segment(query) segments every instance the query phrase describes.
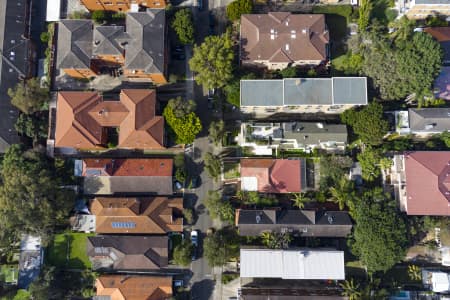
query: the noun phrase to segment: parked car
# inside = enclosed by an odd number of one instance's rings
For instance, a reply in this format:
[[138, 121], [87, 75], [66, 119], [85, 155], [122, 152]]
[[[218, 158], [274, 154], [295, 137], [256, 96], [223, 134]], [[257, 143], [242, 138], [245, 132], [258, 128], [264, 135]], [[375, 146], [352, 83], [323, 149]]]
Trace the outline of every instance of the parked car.
[[185, 49], [184, 51], [184, 46], [180, 45], [177, 45], [175, 46], [173, 51], [179, 53], [184, 53]]
[[185, 54], [183, 53], [172, 53], [172, 59], [179, 60], [185, 60]]
[[196, 176], [192, 178], [191, 183], [191, 188], [193, 188], [194, 189], [199, 187], [201, 182], [200, 183], [201, 179], [200, 176]]
[[192, 230], [191, 235], [191, 242], [193, 246], [192, 261], [196, 260], [197, 259], [198, 245], [198, 239], [199, 233], [198, 235], [198, 230]]
[[178, 288], [179, 287], [183, 287], [184, 285], [184, 283], [182, 279], [177, 279], [179, 280], [174, 280], [174, 287]]

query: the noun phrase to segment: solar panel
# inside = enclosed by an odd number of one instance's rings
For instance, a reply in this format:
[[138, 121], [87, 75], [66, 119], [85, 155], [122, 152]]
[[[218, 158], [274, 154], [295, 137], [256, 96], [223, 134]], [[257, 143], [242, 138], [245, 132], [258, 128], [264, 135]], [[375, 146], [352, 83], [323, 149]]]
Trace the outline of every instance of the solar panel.
[[134, 228], [136, 227], [136, 223], [132, 222], [112, 222], [112, 228]]

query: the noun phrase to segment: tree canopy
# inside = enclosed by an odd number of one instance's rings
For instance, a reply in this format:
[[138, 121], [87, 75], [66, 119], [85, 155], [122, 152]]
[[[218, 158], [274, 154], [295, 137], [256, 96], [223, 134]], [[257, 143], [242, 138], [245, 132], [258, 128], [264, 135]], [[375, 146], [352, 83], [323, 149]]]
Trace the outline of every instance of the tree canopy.
[[41, 116], [39, 118], [24, 114], [20, 114], [15, 124], [15, 128], [18, 133], [26, 136], [34, 140], [47, 137], [48, 125], [48, 118]]
[[175, 247], [173, 253], [173, 263], [180, 266], [187, 266], [191, 263], [193, 248], [193, 246], [189, 239], [184, 239], [183, 242]]
[[378, 149], [374, 149], [370, 147], [366, 147], [362, 152], [357, 155], [357, 158], [361, 166], [363, 179], [367, 181], [372, 181], [376, 179], [381, 175], [381, 171], [380, 164], [382, 157], [381, 151]]
[[404, 219], [400, 216], [396, 208], [395, 201], [391, 200], [379, 187], [375, 189], [365, 192], [358, 202], [355, 213], [353, 215], [356, 224], [354, 227], [353, 237], [350, 241], [351, 250], [361, 261], [367, 268], [369, 273], [380, 271], [384, 272], [388, 270], [398, 262], [404, 258], [406, 252], [407, 242], [407, 232]]
[[194, 27], [192, 14], [191, 9], [185, 8], [176, 12], [172, 23], [172, 27], [176, 32], [179, 39], [182, 44], [192, 44], [194, 41]]
[[251, 13], [253, 8], [253, 4], [252, 0], [236, 0], [232, 2], [227, 6], [226, 11], [227, 16], [230, 21], [234, 21], [240, 19], [241, 15], [244, 14], [249, 14]]
[[345, 156], [338, 156], [332, 155], [330, 156], [324, 156], [320, 158], [320, 189], [323, 191], [328, 190], [329, 188], [337, 185], [341, 179], [343, 177], [348, 174], [348, 171], [352, 165], [353, 161], [351, 157]]
[[220, 121], [213, 121], [210, 123], [209, 130], [209, 136], [213, 143], [217, 146], [222, 144], [222, 140], [225, 134], [225, 124], [223, 120], [218, 120]]
[[234, 210], [232, 206], [229, 201], [223, 200], [221, 194], [217, 191], [209, 191], [207, 197], [204, 202], [205, 206], [209, 213], [212, 219], [216, 219], [218, 218], [223, 221], [233, 221], [234, 217]]
[[211, 153], [212, 152], [206, 152], [204, 156], [204, 162], [205, 168], [208, 173], [214, 180], [218, 179], [221, 173], [222, 163], [220, 157]]
[[345, 111], [341, 116], [342, 122], [352, 127], [354, 132], [358, 135], [362, 142], [371, 145], [377, 145], [381, 144], [384, 136], [388, 130], [388, 123], [383, 116], [383, 108], [380, 103], [372, 102], [361, 110], [350, 109]]
[[207, 36], [201, 45], [196, 45], [193, 50], [193, 55], [189, 62], [191, 70], [197, 73], [195, 77], [196, 82], [202, 85], [208, 89], [218, 88], [224, 86], [233, 76], [233, 62], [234, 56], [232, 47], [233, 45], [228, 32], [221, 36]]
[[236, 231], [228, 228], [222, 228], [211, 235], [207, 236], [204, 241], [204, 254], [210, 266], [221, 266], [225, 264], [232, 259], [239, 256], [240, 243], [240, 239]]
[[20, 110], [24, 113], [31, 114], [35, 112], [44, 110], [48, 109], [49, 95], [49, 90], [46, 88], [41, 88], [40, 83], [38, 78], [32, 78], [22, 82], [18, 82], [14, 88], [8, 90], [8, 94], [11, 98], [11, 103]]
[[18, 145], [12, 145], [5, 153], [0, 174], [2, 182], [0, 189], [0, 213], [3, 217], [0, 220], [0, 226], [3, 230], [0, 233], [0, 240], [9, 239], [12, 237], [18, 238], [21, 233], [30, 233], [42, 236], [45, 241], [48, 236], [52, 234], [56, 225], [65, 223], [69, 212], [73, 206], [75, 197], [73, 191], [59, 188], [60, 183], [55, 175], [54, 167], [43, 154], [33, 151], [25, 151]]
[[202, 129], [201, 121], [193, 111], [191, 111], [191, 108], [187, 109], [183, 105], [179, 106], [179, 101], [175, 101], [171, 102], [169, 100], [169, 104], [164, 108], [163, 115], [167, 123], [176, 135], [176, 142], [180, 144], [188, 144], [192, 143], [197, 135]]

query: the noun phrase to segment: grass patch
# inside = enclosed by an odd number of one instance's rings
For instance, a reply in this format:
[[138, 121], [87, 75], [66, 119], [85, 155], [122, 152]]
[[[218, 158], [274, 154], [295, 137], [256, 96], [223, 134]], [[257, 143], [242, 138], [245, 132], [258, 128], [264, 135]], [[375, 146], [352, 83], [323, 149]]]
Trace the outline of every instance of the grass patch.
[[19, 273], [17, 265], [1, 265], [0, 268], [0, 281], [2, 281], [6, 283], [16, 283], [18, 279], [18, 273]]
[[349, 21], [351, 20], [351, 17], [353, 13], [353, 9], [351, 5], [316, 5], [318, 6], [314, 6], [312, 12], [317, 14], [336, 15], [342, 16], [346, 18], [348, 22]]
[[95, 235], [94, 234], [76, 233], [64, 233], [62, 234], [57, 234], [47, 250], [47, 263], [60, 268], [79, 269], [87, 269], [92, 267], [86, 252], [86, 247], [87, 237]]
[[225, 163], [223, 167], [224, 169], [224, 179], [234, 179], [240, 177], [239, 168], [239, 164], [237, 163], [229, 164]]

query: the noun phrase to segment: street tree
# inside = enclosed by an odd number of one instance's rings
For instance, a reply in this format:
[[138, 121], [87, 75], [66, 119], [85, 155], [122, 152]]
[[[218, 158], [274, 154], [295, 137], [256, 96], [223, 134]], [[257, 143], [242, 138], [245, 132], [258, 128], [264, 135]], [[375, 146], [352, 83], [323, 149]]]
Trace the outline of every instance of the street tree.
[[234, 210], [230, 202], [223, 199], [221, 194], [217, 191], [209, 191], [206, 199], [204, 200], [205, 206], [209, 213], [212, 219], [219, 219], [223, 221], [228, 221], [232, 222], [234, 218]]
[[38, 78], [32, 78], [25, 81], [18, 82], [14, 88], [10, 88], [7, 93], [11, 99], [11, 103], [25, 114], [31, 114], [40, 111], [48, 109], [49, 97], [49, 90], [46, 88], [41, 88], [40, 83]]
[[179, 96], [178, 97], [170, 99], [167, 104], [167, 107], [169, 107], [177, 118], [182, 118], [189, 114], [196, 111], [196, 102], [193, 100], [185, 100]]
[[187, 7], [176, 12], [172, 23], [172, 27], [175, 31], [181, 43], [185, 45], [194, 43], [194, 26], [192, 14], [191, 10]]
[[218, 120], [220, 121], [213, 121], [210, 123], [209, 130], [209, 136], [212, 141], [213, 141], [214, 145], [218, 146], [218, 145], [222, 144], [222, 141], [225, 134], [225, 124], [223, 120]]
[[197, 115], [193, 112], [185, 113], [181, 114], [179, 110], [177, 111], [178, 115], [183, 115], [178, 118], [172, 106], [168, 105], [164, 108], [163, 114], [166, 122], [176, 135], [176, 142], [179, 144], [190, 144], [194, 141], [196, 136], [202, 129], [201, 122]]
[[242, 14], [249, 14], [252, 12], [253, 8], [253, 4], [252, 0], [235, 0], [228, 5], [226, 9], [226, 13], [229, 20], [232, 21], [239, 20]]
[[404, 258], [408, 243], [406, 225], [404, 220], [397, 210], [395, 202], [380, 188], [375, 189], [364, 192], [358, 202], [355, 213], [353, 216], [356, 224], [354, 227], [353, 237], [348, 241], [353, 254], [357, 256], [370, 274], [379, 271], [384, 272], [388, 270]]
[[204, 164], [205, 168], [208, 173], [214, 180], [218, 180], [221, 174], [222, 170], [222, 163], [220, 157], [211, 153], [212, 152], [206, 152], [204, 156]]
[[189, 239], [184, 239], [183, 242], [175, 247], [173, 253], [173, 263], [177, 265], [185, 267], [186, 266], [190, 265], [190, 264], [192, 260], [193, 246]]
[[209, 265], [213, 267], [216, 266], [222, 266], [228, 262], [232, 259], [239, 256], [240, 244], [240, 240], [239, 236], [236, 231], [230, 228], [223, 228], [218, 230], [212, 234], [206, 237], [204, 241], [204, 255], [207, 260]]
[[234, 60], [233, 44], [228, 32], [221, 36], [207, 36], [202, 44], [195, 46], [193, 50], [193, 55], [189, 62], [190, 67], [192, 71], [197, 73], [195, 77], [196, 82], [208, 89], [219, 88], [225, 85], [233, 76], [233, 58]]
[[20, 114], [14, 126], [17, 132], [26, 136], [34, 140], [42, 139], [47, 137], [48, 125], [48, 119], [44, 117], [40, 116], [40, 117], [24, 114]]

